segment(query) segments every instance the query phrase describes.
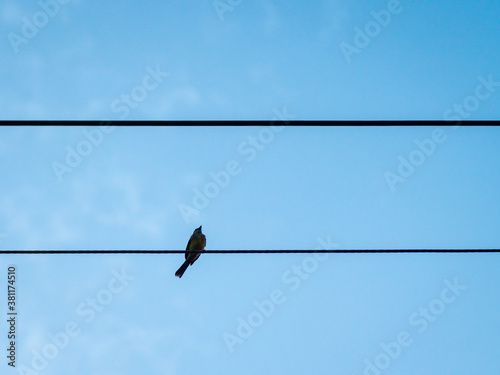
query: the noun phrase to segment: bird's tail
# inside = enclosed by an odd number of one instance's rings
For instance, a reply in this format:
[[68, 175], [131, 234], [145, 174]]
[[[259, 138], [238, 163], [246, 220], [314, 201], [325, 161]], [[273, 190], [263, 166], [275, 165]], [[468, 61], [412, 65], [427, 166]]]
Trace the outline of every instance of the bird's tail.
[[187, 259], [176, 272], [175, 275], [175, 276], [181, 278], [184, 273], [188, 267], [190, 263], [189, 259], [188, 261]]

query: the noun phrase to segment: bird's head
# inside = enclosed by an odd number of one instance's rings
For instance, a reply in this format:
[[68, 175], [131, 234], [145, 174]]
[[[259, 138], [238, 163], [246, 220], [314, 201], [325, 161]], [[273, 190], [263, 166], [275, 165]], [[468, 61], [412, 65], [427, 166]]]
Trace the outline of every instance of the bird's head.
[[194, 234], [201, 234], [202, 232], [202, 226], [199, 227], [194, 230]]

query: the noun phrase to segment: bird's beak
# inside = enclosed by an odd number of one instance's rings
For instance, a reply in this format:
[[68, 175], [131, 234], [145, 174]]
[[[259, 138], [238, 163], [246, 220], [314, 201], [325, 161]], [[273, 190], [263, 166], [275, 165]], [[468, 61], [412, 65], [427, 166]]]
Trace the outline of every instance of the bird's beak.
[[202, 230], [202, 226], [201, 225], [198, 229], [201, 231]]

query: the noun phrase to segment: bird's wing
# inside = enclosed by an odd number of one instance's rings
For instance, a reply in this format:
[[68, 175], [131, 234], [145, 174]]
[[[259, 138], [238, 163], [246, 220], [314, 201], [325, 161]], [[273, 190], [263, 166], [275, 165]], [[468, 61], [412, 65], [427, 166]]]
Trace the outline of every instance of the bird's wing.
[[[187, 250], [189, 250], [191, 241], [191, 238], [190, 238], [187, 244], [186, 249]], [[185, 259], [186, 259], [189, 257], [187, 256], [191, 254], [186, 252], [185, 255]]]

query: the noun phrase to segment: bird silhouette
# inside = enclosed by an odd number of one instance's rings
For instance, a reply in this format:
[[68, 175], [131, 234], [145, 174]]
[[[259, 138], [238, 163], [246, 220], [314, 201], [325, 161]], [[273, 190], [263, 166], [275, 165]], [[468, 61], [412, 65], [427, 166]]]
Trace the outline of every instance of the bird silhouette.
[[206, 238], [202, 231], [202, 226], [195, 229], [186, 246], [185, 261], [177, 271], [176, 270], [175, 276], [181, 278], [184, 273], [189, 265], [193, 265], [194, 262], [198, 259], [201, 254], [199, 253], [189, 253], [186, 251], [193, 250], [200, 250], [204, 251], [206, 244]]

